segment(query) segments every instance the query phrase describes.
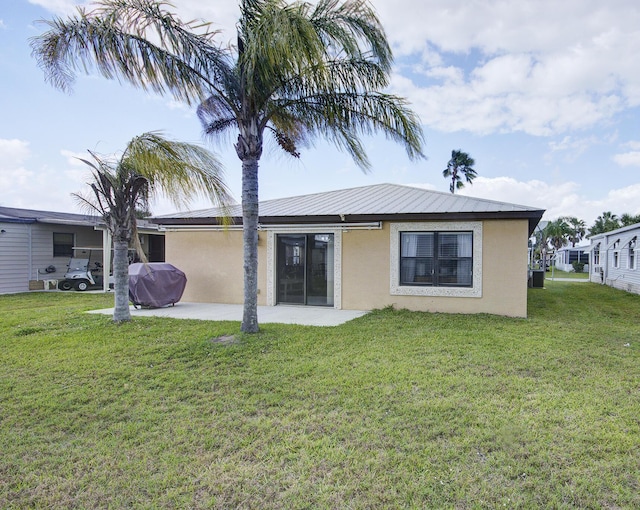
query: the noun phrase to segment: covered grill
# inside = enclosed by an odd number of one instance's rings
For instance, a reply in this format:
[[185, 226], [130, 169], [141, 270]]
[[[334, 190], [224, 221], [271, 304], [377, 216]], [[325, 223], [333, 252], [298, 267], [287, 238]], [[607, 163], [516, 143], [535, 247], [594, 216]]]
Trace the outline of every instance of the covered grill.
[[185, 273], [168, 263], [134, 263], [129, 266], [129, 297], [134, 306], [159, 307], [176, 304], [181, 298], [187, 282]]

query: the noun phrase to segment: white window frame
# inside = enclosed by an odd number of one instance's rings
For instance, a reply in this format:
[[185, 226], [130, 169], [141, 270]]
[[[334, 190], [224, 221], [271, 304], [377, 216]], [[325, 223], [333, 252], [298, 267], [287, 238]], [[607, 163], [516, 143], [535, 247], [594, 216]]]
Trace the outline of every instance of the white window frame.
[[620, 267], [620, 241], [616, 241], [614, 244], [613, 249], [612, 264], [612, 268], [617, 269], [621, 268]]
[[[638, 241], [636, 236], [630, 240], [628, 245], [629, 247], [629, 252], [628, 265], [630, 270], [637, 270], [638, 266], [638, 257], [640, 254], [640, 249], [638, 246]], [[632, 243], [636, 244], [632, 248]]]
[[[446, 297], [459, 297], [482, 298], [482, 222], [412, 222], [390, 223], [390, 295]], [[471, 287], [448, 287], [442, 286], [434, 287], [428, 286], [400, 285], [400, 232], [431, 232], [459, 232], [464, 231], [473, 233], [473, 282]]]

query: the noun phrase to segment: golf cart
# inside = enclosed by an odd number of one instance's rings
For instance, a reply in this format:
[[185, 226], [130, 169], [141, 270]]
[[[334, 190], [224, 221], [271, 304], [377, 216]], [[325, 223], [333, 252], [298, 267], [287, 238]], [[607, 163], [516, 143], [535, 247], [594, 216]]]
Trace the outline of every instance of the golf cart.
[[102, 252], [102, 248], [90, 248], [74, 247], [74, 255], [69, 262], [67, 271], [64, 276], [64, 279], [58, 283], [58, 289], [66, 291], [74, 289], [80, 291], [85, 291], [91, 288], [103, 288], [104, 278], [101, 253], [100, 260], [93, 260], [92, 257], [93, 252]]

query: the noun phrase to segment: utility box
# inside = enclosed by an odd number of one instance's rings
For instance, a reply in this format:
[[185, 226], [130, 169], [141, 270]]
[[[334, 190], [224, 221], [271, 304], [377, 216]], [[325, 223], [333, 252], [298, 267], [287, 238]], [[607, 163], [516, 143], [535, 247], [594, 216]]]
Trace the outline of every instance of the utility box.
[[543, 270], [529, 270], [529, 287], [536, 288], [544, 288], [545, 271]]

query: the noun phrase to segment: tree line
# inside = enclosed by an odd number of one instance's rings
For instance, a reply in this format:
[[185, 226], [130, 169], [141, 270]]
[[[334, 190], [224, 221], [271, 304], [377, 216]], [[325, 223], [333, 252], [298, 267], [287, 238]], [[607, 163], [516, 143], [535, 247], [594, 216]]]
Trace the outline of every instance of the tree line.
[[592, 226], [587, 228], [585, 221], [576, 217], [568, 216], [559, 217], [558, 219], [548, 222], [544, 228], [537, 230], [535, 234], [536, 242], [536, 251], [543, 260], [549, 251], [555, 251], [569, 245], [573, 247], [582, 240], [596, 235], [615, 230], [622, 227], [640, 223], [640, 214], [634, 215], [626, 213], [618, 216], [607, 210], [597, 217]]

